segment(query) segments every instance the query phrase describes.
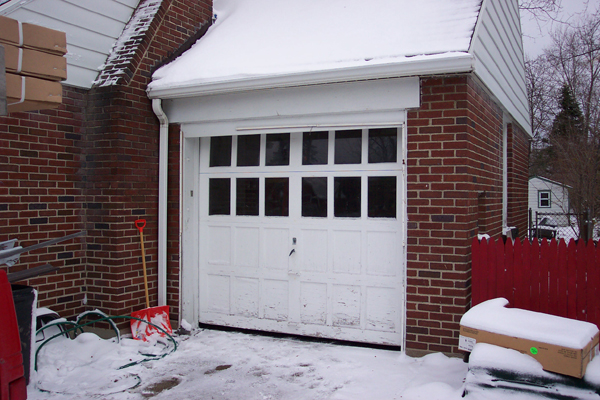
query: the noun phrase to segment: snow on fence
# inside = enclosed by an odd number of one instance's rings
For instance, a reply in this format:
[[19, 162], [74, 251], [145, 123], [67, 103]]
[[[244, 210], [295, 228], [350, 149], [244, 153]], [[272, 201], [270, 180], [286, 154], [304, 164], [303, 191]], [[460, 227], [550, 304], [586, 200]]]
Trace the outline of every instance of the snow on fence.
[[472, 306], [493, 298], [502, 297], [508, 299], [512, 307], [520, 308], [590, 322], [600, 326], [600, 246], [596, 247], [593, 241], [588, 242], [571, 240], [568, 244], [563, 240], [520, 241], [502, 240], [495, 241], [475, 238], [472, 244]]

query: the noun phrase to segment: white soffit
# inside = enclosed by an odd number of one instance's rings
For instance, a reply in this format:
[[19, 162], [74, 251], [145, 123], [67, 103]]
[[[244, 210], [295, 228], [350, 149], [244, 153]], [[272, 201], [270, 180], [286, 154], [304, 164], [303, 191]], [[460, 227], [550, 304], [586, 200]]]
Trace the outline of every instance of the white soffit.
[[63, 84], [84, 88], [91, 88], [92, 84], [96, 79], [110, 52], [138, 4], [140, 0], [12, 0], [0, 6], [0, 14], [20, 21], [34, 24], [65, 32], [67, 39], [67, 79]]

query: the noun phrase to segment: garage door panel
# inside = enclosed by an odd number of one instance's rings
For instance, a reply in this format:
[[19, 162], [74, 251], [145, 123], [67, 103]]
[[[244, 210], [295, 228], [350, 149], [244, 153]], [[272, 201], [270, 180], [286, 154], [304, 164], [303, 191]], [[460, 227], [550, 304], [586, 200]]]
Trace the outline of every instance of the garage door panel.
[[264, 264], [265, 268], [275, 270], [287, 270], [288, 268], [290, 233], [288, 228], [264, 228], [264, 239], [261, 247], [264, 255]]
[[225, 314], [230, 314], [230, 277], [222, 275], [213, 275], [207, 274], [204, 279], [206, 279], [206, 287], [208, 302], [208, 309], [213, 312]]
[[263, 314], [266, 319], [281, 321], [287, 321], [289, 314], [289, 282], [286, 280], [280, 280], [266, 279], [262, 282], [264, 287], [262, 299], [263, 303]]
[[233, 283], [233, 314], [238, 316], [253, 317], [257, 318], [259, 315], [259, 281], [257, 278], [235, 277]]
[[226, 226], [219, 226], [209, 225], [207, 228], [207, 237], [209, 242], [207, 262], [210, 264], [219, 265], [231, 265], [231, 228]]
[[399, 262], [397, 248], [399, 241], [397, 232], [383, 231], [369, 231], [367, 234], [367, 273], [371, 275], [396, 276], [399, 272], [397, 267]]
[[315, 272], [326, 273], [328, 269], [328, 231], [325, 229], [302, 229], [300, 234], [299, 243], [302, 243], [302, 248], [304, 249], [301, 254], [297, 254], [301, 260], [300, 272]]
[[361, 230], [356, 230], [352, 231], [346, 230], [332, 230], [333, 242], [333, 271], [337, 273], [357, 274], [361, 274], [362, 254], [362, 234]]
[[397, 320], [398, 316], [396, 311], [399, 303], [399, 294], [397, 290], [393, 288], [379, 287], [366, 287], [366, 328], [374, 330], [392, 332], [397, 329]]
[[360, 328], [361, 324], [361, 290], [360, 286], [342, 285], [332, 285], [333, 296], [332, 309], [332, 322], [334, 326], [350, 327], [355, 328]]
[[235, 245], [234, 258], [234, 264], [241, 267], [250, 267], [257, 268], [259, 265], [259, 240], [260, 232], [259, 228], [241, 227], [237, 227], [235, 230], [235, 237], [234, 241]]
[[300, 282], [300, 318], [302, 323], [312, 324], [325, 325], [327, 321], [327, 284], [321, 283]]

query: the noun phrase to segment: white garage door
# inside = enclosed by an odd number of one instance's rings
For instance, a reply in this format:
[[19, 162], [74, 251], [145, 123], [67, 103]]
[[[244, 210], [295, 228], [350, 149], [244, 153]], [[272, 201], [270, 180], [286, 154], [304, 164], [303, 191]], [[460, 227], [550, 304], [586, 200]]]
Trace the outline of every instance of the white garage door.
[[403, 257], [404, 230], [403, 191], [404, 167], [401, 161], [402, 127], [377, 128], [210, 137], [200, 139], [200, 173], [199, 292], [200, 296], [199, 321], [203, 323], [372, 343], [400, 345], [403, 339], [405, 263]]

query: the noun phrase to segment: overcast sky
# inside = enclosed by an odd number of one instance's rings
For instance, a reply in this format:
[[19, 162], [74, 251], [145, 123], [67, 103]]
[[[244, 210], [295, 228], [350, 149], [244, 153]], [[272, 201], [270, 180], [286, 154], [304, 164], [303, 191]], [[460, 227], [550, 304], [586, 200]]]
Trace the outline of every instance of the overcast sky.
[[[540, 22], [539, 24], [533, 19], [529, 13], [522, 11], [521, 15], [525, 53], [529, 58], [533, 58], [542, 53], [543, 49], [551, 44], [551, 41], [548, 32], [562, 25], [554, 21]], [[600, 0], [562, 0], [562, 12], [558, 15], [558, 19], [564, 21], [575, 22], [586, 14], [590, 14], [596, 11], [600, 6]]]

